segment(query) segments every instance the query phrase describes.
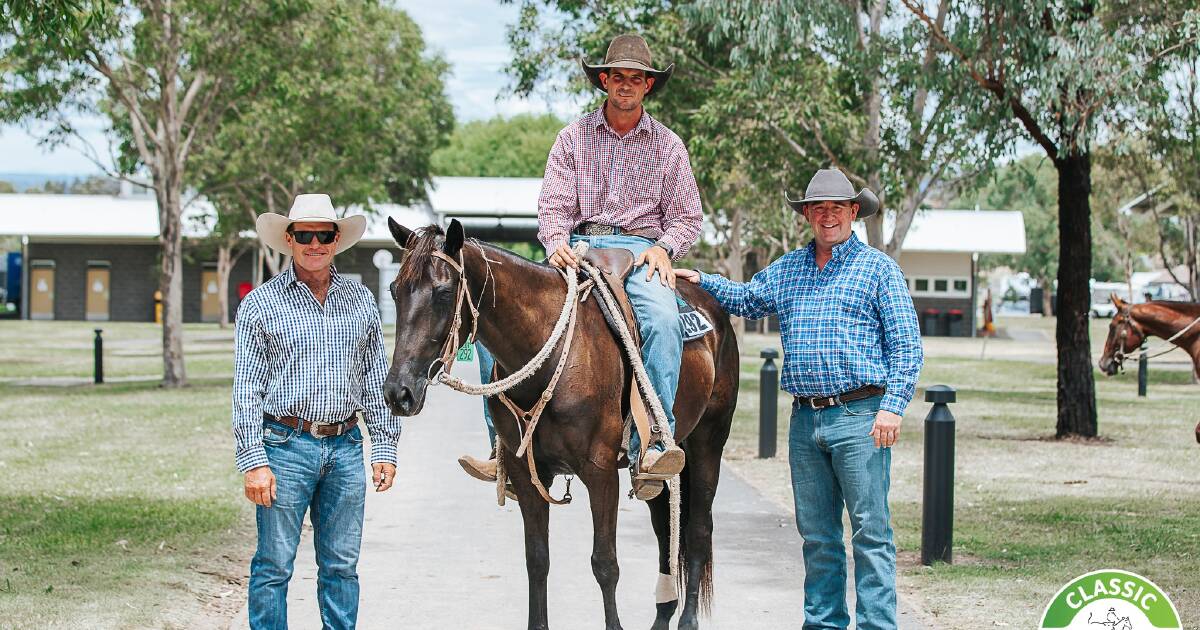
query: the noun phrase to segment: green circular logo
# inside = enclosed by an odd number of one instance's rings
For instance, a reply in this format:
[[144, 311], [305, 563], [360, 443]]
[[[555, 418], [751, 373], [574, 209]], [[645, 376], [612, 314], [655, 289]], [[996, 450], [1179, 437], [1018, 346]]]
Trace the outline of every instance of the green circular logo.
[[1040, 629], [1097, 630], [1137, 630], [1168, 629], [1181, 630], [1182, 626], [1176, 609], [1165, 593], [1152, 582], [1144, 577], [1127, 571], [1110, 569], [1093, 572], [1077, 577], [1062, 588], [1049, 603], [1042, 617]]

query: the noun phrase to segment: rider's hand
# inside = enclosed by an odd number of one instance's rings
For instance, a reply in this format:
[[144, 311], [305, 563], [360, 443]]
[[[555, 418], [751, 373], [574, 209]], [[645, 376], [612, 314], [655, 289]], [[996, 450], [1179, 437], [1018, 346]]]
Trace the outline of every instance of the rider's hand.
[[650, 281], [657, 269], [663, 285], [675, 289], [675, 275], [673, 271], [670, 258], [665, 249], [658, 245], [654, 245], [646, 250], [640, 255], [635, 263], [635, 267], [639, 267], [643, 264], [647, 266], [646, 281]]
[[549, 264], [560, 269], [567, 267], [578, 268], [578, 259], [574, 252], [568, 244], [560, 244], [549, 257]]
[[890, 447], [894, 445], [898, 439], [902, 417], [892, 412], [884, 410], [878, 410], [870, 435], [874, 437], [874, 441], [877, 448], [882, 447]]
[[260, 466], [247, 471], [244, 475], [244, 494], [253, 503], [269, 508], [276, 497], [276, 480], [269, 466]]
[[676, 279], [682, 279], [690, 282], [694, 284], [699, 284], [701, 279], [699, 271], [692, 269], [675, 269], [674, 274]]

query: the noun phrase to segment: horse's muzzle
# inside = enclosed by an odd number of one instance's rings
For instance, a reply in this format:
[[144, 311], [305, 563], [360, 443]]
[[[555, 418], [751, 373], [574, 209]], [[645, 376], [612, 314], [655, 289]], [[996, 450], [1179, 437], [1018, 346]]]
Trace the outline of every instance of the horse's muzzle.
[[425, 383], [413, 383], [412, 386], [395, 381], [386, 381], [383, 390], [384, 400], [394, 415], [401, 416], [412, 416], [420, 412], [424, 404]]
[[1111, 358], [1102, 358], [1099, 362], [1098, 366], [1101, 371], [1108, 376], [1112, 376], [1117, 375], [1120, 365], [1117, 361]]

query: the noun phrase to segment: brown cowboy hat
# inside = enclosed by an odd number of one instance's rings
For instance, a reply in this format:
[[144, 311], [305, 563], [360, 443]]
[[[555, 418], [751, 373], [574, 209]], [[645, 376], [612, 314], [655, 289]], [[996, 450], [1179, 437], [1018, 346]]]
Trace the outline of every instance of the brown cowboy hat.
[[581, 59], [581, 64], [586, 75], [590, 81], [597, 89], [604, 90], [599, 74], [613, 68], [622, 68], [642, 70], [655, 81], [650, 93], [654, 93], [662, 89], [671, 77], [675, 66], [672, 64], [662, 71], [652, 67], [650, 50], [643, 37], [632, 34], [624, 34], [614, 38], [610, 43], [604, 62], [596, 65], [591, 65]]

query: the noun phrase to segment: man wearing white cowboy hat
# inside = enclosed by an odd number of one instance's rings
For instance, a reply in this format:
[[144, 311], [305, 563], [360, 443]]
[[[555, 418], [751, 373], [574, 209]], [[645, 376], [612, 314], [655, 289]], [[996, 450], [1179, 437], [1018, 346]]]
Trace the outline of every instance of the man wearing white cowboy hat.
[[237, 310], [233, 398], [233, 422], [237, 467], [244, 475], [244, 495], [256, 505], [258, 544], [251, 566], [248, 603], [250, 628], [287, 628], [286, 596], [306, 510], [310, 513], [318, 567], [317, 598], [324, 628], [352, 628], [356, 625], [359, 589], [356, 568], [360, 547], [366, 484], [359, 413], [370, 431], [373, 480], [377, 492], [389, 489], [394, 481], [400, 422], [386, 407], [381, 392], [388, 367], [378, 309], [369, 289], [338, 274], [333, 266], [333, 256], [353, 246], [365, 232], [366, 220], [361, 214], [338, 219], [328, 194], [298, 195], [287, 217], [271, 213], [257, 217], [257, 235], [268, 246], [293, 258], [282, 272], [247, 295]]
[[[675, 66], [655, 70], [647, 43], [641, 36], [626, 34], [612, 39], [603, 64], [581, 64], [588, 79], [597, 88], [608, 94], [604, 104], [561, 130], [549, 154], [539, 202], [539, 238], [549, 255], [549, 264], [560, 268], [579, 265], [570, 245], [583, 240], [593, 248], [624, 248], [634, 253], [636, 266], [624, 285], [639, 321], [645, 369], [674, 432], [673, 404], [678, 384], [683, 345], [671, 260], [681, 258], [700, 236], [702, 221], [700, 197], [684, 143], [676, 134], [645, 112], [642, 104], [647, 95], [663, 90]], [[684, 451], [677, 446], [667, 448], [660, 442], [652, 445], [640, 463], [631, 458], [636, 470], [665, 475], [677, 474], [685, 465]], [[484, 480], [495, 480], [495, 462], [464, 456], [458, 461], [469, 474]], [[663, 481], [634, 480], [635, 496], [646, 501], [661, 493]], [[640, 435], [634, 430], [628, 452], [640, 453]]]
[[789, 252], [742, 284], [695, 270], [676, 270], [676, 276], [699, 284], [733, 314], [754, 320], [773, 313], [779, 317], [784, 356], [781, 387], [794, 395], [789, 442], [791, 472], [797, 527], [804, 541], [805, 581], [805, 628], [847, 628], [850, 622], [846, 602], [846, 554], [843, 542], [842, 513], [847, 510], [851, 522], [857, 602], [857, 629], [896, 628], [895, 551], [887, 498], [890, 482], [891, 447], [898, 438], [902, 415], [914, 393], [923, 357], [915, 310], [901, 269], [889, 256], [862, 243], [852, 232], [852, 221], [877, 213], [880, 200], [867, 188], [856, 193], [845, 175], [836, 169], [822, 169], [812, 179], [803, 198], [787, 202], [808, 221], [815, 236], [806, 247]]

